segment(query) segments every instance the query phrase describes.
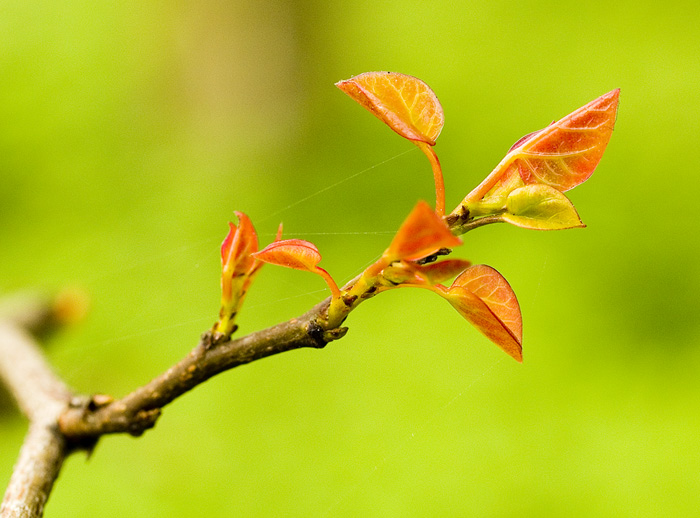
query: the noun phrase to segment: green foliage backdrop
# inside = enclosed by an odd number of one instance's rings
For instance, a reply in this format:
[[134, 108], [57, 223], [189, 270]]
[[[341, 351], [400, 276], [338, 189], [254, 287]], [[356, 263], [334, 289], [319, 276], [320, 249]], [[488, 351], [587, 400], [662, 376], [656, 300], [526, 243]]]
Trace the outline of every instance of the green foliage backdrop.
[[[283, 220], [286, 236], [313, 240], [324, 255], [323, 264], [339, 281], [348, 280], [377, 255], [417, 199], [433, 200], [432, 177], [426, 158], [333, 87], [334, 82], [365, 71], [386, 69], [419, 76], [435, 89], [446, 112], [446, 126], [436, 148], [444, 167], [449, 210], [488, 173], [515, 140], [614, 88], [622, 88], [617, 128], [593, 178], [570, 194], [588, 229], [538, 233], [499, 225], [470, 232], [458, 256], [494, 266], [509, 279], [523, 306], [525, 364], [518, 365], [466, 324], [447, 304], [428, 293], [399, 290], [372, 300], [350, 316], [348, 337], [322, 350], [297, 351], [260, 361], [217, 377], [167, 408], [158, 427], [141, 438], [106, 437], [88, 462], [82, 454], [70, 457], [49, 503], [48, 516], [689, 516], [700, 505], [700, 327], [696, 312], [700, 302], [696, 198], [700, 125], [700, 12], [692, 2], [421, 2], [413, 0], [344, 3], [206, 0], [192, 4], [157, 1], [100, 3], [67, 0], [0, 3], [0, 291], [80, 285], [90, 293], [93, 305], [86, 321], [50, 342], [49, 358], [74, 389], [120, 395], [153, 377], [188, 352], [218, 312], [218, 248], [235, 209], [249, 213], [265, 243]], [[261, 273], [239, 318], [243, 333], [298, 315], [326, 295], [320, 278], [268, 266]], [[7, 482], [27, 425], [6, 400], [0, 406], [0, 483]]]

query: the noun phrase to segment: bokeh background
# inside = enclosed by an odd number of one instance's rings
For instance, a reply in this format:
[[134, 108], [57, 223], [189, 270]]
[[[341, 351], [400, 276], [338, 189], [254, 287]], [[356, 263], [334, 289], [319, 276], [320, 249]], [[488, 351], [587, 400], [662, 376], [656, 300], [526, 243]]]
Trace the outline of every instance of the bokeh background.
[[[612, 89], [622, 88], [617, 125], [604, 159], [591, 180], [569, 193], [588, 229], [538, 233], [501, 225], [470, 232], [458, 256], [494, 266], [511, 282], [523, 307], [525, 364], [517, 364], [470, 327], [441, 299], [421, 290], [399, 290], [369, 301], [350, 316], [348, 336], [320, 351], [300, 349], [222, 374], [168, 407], [157, 427], [140, 438], [105, 437], [89, 460], [79, 453], [68, 460], [46, 510], [50, 517], [132, 516], [690, 516], [700, 506], [700, 296], [697, 191], [700, 186], [700, 14], [693, 2], [414, 1], [335, 2], [305, 1], [93, 2], [68, 0], [0, 3], [0, 292], [77, 286], [89, 292], [93, 304], [86, 320], [48, 343], [49, 359], [75, 390], [121, 395], [154, 377], [187, 353], [217, 318], [219, 247], [235, 209], [249, 213], [265, 243], [283, 220], [286, 236], [314, 240], [324, 255], [322, 264], [340, 282], [352, 277], [381, 252], [417, 199], [433, 200], [432, 174], [425, 157], [336, 89], [332, 83], [367, 70], [391, 70], [419, 76], [435, 89], [446, 112], [446, 125], [436, 148], [445, 169], [448, 208], [452, 208], [500, 159], [514, 141]], [[265, 267], [239, 319], [243, 334], [300, 314], [327, 295], [322, 280], [309, 274]], [[7, 483], [27, 422], [6, 402], [0, 406], [0, 485]]]

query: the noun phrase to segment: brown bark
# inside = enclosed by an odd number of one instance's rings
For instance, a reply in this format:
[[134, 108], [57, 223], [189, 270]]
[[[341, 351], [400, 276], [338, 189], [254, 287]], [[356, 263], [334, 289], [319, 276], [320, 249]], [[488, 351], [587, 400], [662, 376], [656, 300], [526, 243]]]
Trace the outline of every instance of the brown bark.
[[25, 518], [42, 516], [44, 507], [67, 452], [65, 440], [56, 425], [59, 416], [67, 409], [72, 395], [70, 391], [53, 373], [31, 337], [9, 321], [0, 321], [0, 375], [22, 411], [30, 420], [30, 426], [0, 508], [1, 518], [20, 517]]
[[124, 432], [137, 435], [154, 426], [163, 406], [220, 372], [272, 355], [303, 347], [323, 348], [328, 342], [343, 337], [347, 328], [329, 328], [324, 319], [330, 299], [326, 299], [302, 316], [236, 340], [217, 342], [210, 332], [205, 333], [197, 346], [190, 354], [163, 374], [119, 400], [104, 395], [82, 396], [72, 393], [66, 385], [54, 375], [34, 341], [25, 329], [44, 329], [46, 323], [41, 320], [53, 318], [50, 309], [42, 309], [43, 301], [25, 306], [26, 312], [2, 312], [0, 318], [0, 380], [4, 381], [20, 409], [29, 419], [29, 429], [0, 509], [0, 518], [28, 518], [41, 517], [46, 502], [66, 456], [77, 448], [93, 448], [100, 435]]
[[73, 406], [60, 417], [60, 431], [70, 440], [81, 443], [104, 434], [126, 432], [137, 436], [155, 425], [163, 407], [181, 395], [220, 372], [275, 354], [304, 347], [322, 348], [329, 342], [344, 336], [345, 328], [325, 330], [321, 317], [328, 305], [329, 298], [302, 316], [241, 338], [221, 343], [212, 343], [212, 334], [206, 333], [198, 345], [185, 358], [161, 375], [121, 399], [113, 401], [106, 396], [97, 396]]

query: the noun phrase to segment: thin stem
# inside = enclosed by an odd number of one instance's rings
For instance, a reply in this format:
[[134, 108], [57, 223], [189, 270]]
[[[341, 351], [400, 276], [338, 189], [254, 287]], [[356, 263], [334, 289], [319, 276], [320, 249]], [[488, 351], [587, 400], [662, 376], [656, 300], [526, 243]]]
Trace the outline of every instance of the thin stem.
[[430, 161], [434, 177], [436, 196], [436, 206], [435, 210], [439, 217], [443, 217], [445, 214], [445, 191], [443, 174], [439, 160], [432, 146], [424, 142], [416, 141], [417, 146], [420, 148]]
[[323, 277], [327, 284], [331, 292], [333, 299], [338, 299], [342, 296], [339, 288], [337, 284], [332, 277], [327, 271], [320, 267], [316, 267], [316, 271]]
[[460, 235], [470, 231], [476, 228], [490, 224], [495, 223], [503, 222], [503, 220], [498, 214], [493, 216], [483, 217], [468, 222], [464, 224], [452, 229], [452, 230], [455, 235]]

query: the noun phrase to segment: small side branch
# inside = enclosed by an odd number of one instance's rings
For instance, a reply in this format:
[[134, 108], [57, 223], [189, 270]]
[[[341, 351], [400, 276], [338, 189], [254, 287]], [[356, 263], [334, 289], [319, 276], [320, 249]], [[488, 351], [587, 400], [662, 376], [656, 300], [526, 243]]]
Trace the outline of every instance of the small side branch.
[[490, 224], [497, 223], [501, 223], [505, 221], [498, 215], [493, 216], [488, 216], [475, 219], [468, 220], [467, 222], [451, 226], [452, 232], [456, 235], [461, 235], [466, 233], [477, 228]]

